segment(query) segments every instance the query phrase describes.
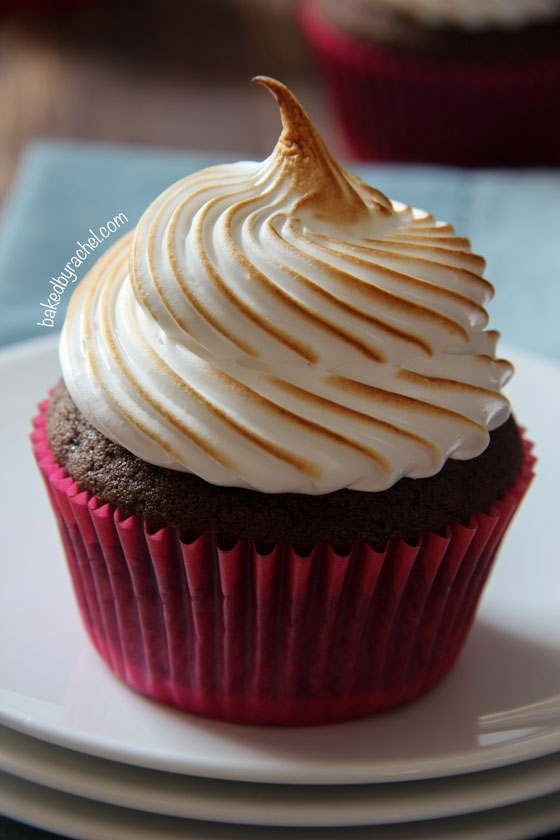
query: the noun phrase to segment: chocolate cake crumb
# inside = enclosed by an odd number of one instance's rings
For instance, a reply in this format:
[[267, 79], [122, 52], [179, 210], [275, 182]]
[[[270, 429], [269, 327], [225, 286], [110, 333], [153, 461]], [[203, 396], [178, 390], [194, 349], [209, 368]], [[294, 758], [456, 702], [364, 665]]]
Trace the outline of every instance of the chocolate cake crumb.
[[338, 553], [346, 553], [355, 542], [365, 540], [375, 549], [382, 549], [390, 537], [402, 538], [413, 545], [422, 531], [431, 530], [443, 535], [448, 522], [458, 521], [466, 525], [473, 510], [484, 511], [514, 483], [521, 469], [523, 449], [520, 433], [513, 416], [491, 433], [489, 445], [480, 456], [466, 461], [448, 459], [439, 473], [429, 478], [418, 479], [404, 478], [385, 491], [369, 492], [344, 489], [318, 496], [293, 493], [267, 494], [247, 489], [213, 485], [192, 474], [158, 467], [143, 461], [104, 436], [85, 419], [60, 381], [54, 389], [47, 412], [47, 436], [55, 459], [75, 480], [80, 490], [87, 490], [96, 495], [101, 503], [112, 503], [127, 515], [138, 514], [146, 519], [152, 531], [169, 524], [180, 529], [187, 540], [204, 532], [217, 534], [221, 547], [233, 545], [240, 538], [252, 539], [263, 552], [278, 543], [290, 543], [301, 553], [306, 553], [318, 542], [328, 542]]

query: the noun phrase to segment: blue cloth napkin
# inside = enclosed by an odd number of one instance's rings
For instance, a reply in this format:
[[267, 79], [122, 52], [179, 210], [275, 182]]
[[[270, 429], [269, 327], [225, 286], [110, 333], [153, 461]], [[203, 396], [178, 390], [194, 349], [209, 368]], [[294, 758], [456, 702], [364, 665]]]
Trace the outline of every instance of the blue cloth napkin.
[[[60, 296], [51, 327], [41, 326], [54, 282], [78, 250], [86, 258], [73, 264], [79, 281], [97, 257], [121, 233], [134, 226], [147, 205], [170, 183], [202, 167], [238, 157], [199, 151], [177, 152], [79, 142], [37, 141], [26, 147], [10, 194], [4, 206], [0, 228], [0, 345], [60, 330], [71, 293], [71, 280]], [[500, 330], [506, 343], [560, 359], [560, 170], [468, 170], [445, 167], [393, 165], [349, 165], [353, 170], [389, 196], [428, 210], [454, 225], [457, 233], [470, 237], [473, 249], [487, 258], [487, 276], [497, 290], [488, 307], [491, 327]], [[115, 217], [119, 217], [119, 230], [102, 239], [100, 228], [106, 229]]]

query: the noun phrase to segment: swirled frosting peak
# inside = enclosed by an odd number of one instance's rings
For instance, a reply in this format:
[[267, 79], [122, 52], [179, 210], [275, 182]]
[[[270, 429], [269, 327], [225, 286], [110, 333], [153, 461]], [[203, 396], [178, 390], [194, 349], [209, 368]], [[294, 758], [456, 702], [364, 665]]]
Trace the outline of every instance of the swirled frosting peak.
[[282, 167], [281, 176], [286, 188], [293, 192], [292, 212], [305, 209], [324, 222], [330, 221], [337, 227], [342, 215], [348, 222], [369, 224], [371, 216], [370, 205], [339, 164], [331, 156], [325, 144], [296, 98], [284, 85], [268, 77], [258, 76], [253, 80], [269, 89], [277, 99], [280, 109], [283, 129], [273, 155]]
[[510, 364], [495, 357], [496, 332], [488, 329], [485, 305], [494, 290], [483, 276], [484, 260], [471, 252], [469, 242], [430, 214], [393, 201], [342, 168], [332, 157], [296, 98], [276, 80], [257, 77], [278, 99], [284, 128], [273, 153], [262, 162], [242, 162], [212, 167], [190, 175], [163, 192], [144, 213], [135, 230], [125, 235], [102, 256], [74, 292], [61, 339], [60, 356], [66, 386], [81, 412], [105, 435], [149, 463], [197, 474], [210, 483], [251, 488], [264, 492], [324, 493], [343, 488], [379, 492], [403, 476], [424, 477], [437, 473], [447, 458], [469, 459], [481, 453], [488, 444], [490, 430], [504, 423], [511, 408], [500, 390], [513, 372]]

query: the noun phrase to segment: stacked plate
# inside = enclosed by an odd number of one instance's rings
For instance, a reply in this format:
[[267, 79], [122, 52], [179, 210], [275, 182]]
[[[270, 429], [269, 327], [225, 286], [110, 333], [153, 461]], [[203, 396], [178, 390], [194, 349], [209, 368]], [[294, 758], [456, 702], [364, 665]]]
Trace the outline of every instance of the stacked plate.
[[3, 474], [0, 503], [2, 541], [0, 611], [0, 811], [13, 818], [83, 840], [158, 840], [177, 837], [216, 840], [235, 838], [309, 838], [400, 840], [407, 838], [530, 838], [560, 828], [560, 568], [553, 538], [560, 457], [556, 439], [560, 418], [560, 365], [512, 350], [503, 353], [516, 362], [517, 373], [509, 392], [519, 420], [528, 428], [539, 458], [537, 478], [511, 530], [487, 590], [469, 641], [455, 668], [434, 691], [410, 704], [352, 723], [301, 729], [236, 726], [181, 714], [131, 692], [110, 673], [91, 648], [79, 622], [52, 518], [27, 442], [28, 424], [35, 405], [57, 378], [55, 342], [48, 340], [17, 346], [0, 354], [0, 389], [13, 397], [1, 407], [0, 422]]

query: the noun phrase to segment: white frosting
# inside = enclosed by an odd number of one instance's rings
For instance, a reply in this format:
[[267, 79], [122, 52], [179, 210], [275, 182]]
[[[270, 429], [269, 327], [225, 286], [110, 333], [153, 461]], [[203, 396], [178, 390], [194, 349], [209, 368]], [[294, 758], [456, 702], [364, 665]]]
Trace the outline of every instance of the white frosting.
[[[382, 0], [383, 4], [407, 14], [428, 25], [451, 25], [469, 29], [478, 29], [491, 27], [506, 28], [513, 28], [552, 19], [560, 15], [560, 0]], [[374, 0], [377, 5], [380, 0]], [[368, 0], [361, 0], [367, 4]]]
[[60, 355], [64, 379], [75, 404], [102, 433], [149, 463], [195, 473], [209, 482], [270, 492], [324, 493], [344, 487], [375, 492], [389, 487], [402, 476], [425, 477], [437, 473], [447, 458], [470, 459], [486, 449], [490, 430], [504, 423], [511, 408], [499, 391], [513, 371], [509, 363], [495, 359], [496, 332], [486, 331], [487, 317], [484, 307], [493, 289], [482, 277], [484, 259], [471, 253], [468, 241], [427, 213], [392, 201], [336, 165], [296, 100], [278, 82], [263, 80], [281, 104], [284, 131], [273, 154], [263, 162], [244, 162], [205, 169], [171, 186], [146, 210], [135, 231], [121, 238], [95, 265], [73, 294], [61, 340]]

